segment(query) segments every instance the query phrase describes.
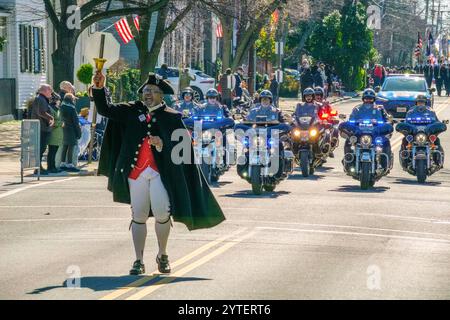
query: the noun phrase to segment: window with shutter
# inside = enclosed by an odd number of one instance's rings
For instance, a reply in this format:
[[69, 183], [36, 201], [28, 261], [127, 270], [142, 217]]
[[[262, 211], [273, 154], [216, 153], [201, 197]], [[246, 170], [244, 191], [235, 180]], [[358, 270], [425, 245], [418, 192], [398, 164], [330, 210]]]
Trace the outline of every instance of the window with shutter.
[[45, 54], [44, 37], [44, 28], [40, 27], [42, 28], [39, 28], [40, 34], [40, 48], [41, 66], [41, 72], [44, 72], [46, 63], [45, 58], [46, 60]]
[[40, 42], [41, 44], [40, 37], [40, 33], [39, 28], [35, 27], [32, 28], [33, 32], [33, 72], [36, 73], [40, 73], [41, 71], [41, 61]]
[[27, 61], [26, 56], [27, 58], [26, 45], [26, 33], [25, 26], [23, 25], [19, 25], [20, 46], [20, 64], [21, 72], [26, 72], [27, 70], [27, 65], [26, 63]]
[[26, 26], [28, 39], [27, 37], [28, 43], [27, 51], [28, 55], [28, 65], [27, 72], [33, 72], [34, 65], [34, 61], [33, 56], [34, 58], [33, 51], [33, 34], [32, 27], [30, 26]]

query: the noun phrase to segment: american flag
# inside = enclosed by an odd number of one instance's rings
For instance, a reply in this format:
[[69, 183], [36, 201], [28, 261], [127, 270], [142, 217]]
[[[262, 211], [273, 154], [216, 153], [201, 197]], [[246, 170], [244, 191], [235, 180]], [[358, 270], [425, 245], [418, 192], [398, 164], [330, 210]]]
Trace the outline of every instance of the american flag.
[[423, 42], [419, 31], [418, 34], [418, 40], [415, 50], [415, 54], [418, 58], [421, 54], [422, 49], [423, 45]]
[[223, 31], [221, 23], [219, 23], [217, 24], [216, 33], [216, 37], [218, 38], [222, 38], [223, 36]]
[[[114, 24], [116, 29], [124, 44], [126, 44], [131, 41], [134, 37], [131, 30], [126, 18], [122, 18]], [[139, 32], [139, 17], [137, 16], [133, 19], [136, 28]]]

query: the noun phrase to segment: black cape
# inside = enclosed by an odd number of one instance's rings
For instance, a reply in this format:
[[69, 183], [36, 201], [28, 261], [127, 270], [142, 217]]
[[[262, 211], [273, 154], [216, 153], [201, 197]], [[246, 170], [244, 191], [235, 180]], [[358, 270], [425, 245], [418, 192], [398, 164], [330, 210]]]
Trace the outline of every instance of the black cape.
[[193, 148], [190, 144], [191, 156], [191, 164], [174, 164], [171, 158], [172, 149], [179, 141], [171, 141], [172, 132], [177, 129], [185, 129], [183, 139], [191, 139], [181, 119], [181, 115], [164, 106], [153, 112], [150, 129], [146, 121], [142, 121], [143, 117], [147, 115], [148, 111], [141, 101], [117, 104], [108, 103], [105, 96], [105, 91], [101, 89], [93, 89], [93, 95], [95, 104], [100, 114], [109, 118], [103, 139], [99, 164], [98, 173], [108, 177], [108, 190], [112, 191], [114, 202], [130, 203], [130, 197], [128, 181], [128, 176], [137, 158], [137, 152], [143, 139], [149, 134], [160, 137], [164, 145], [160, 153], [152, 146], [154, 156], [162, 182], [168, 193], [170, 201], [170, 208], [174, 221], [184, 223], [189, 230], [212, 227], [224, 221], [225, 217], [206, 180], [200, 169], [193, 161]]

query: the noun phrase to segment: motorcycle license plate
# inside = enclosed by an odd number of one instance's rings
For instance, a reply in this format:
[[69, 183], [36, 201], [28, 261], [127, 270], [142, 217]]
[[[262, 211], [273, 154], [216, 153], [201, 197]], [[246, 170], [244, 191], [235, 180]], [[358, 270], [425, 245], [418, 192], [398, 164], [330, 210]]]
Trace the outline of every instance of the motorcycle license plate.
[[407, 108], [405, 107], [397, 107], [397, 112], [399, 113], [403, 113], [407, 112]]
[[367, 162], [371, 161], [371, 157], [370, 153], [366, 153], [368, 152], [364, 153], [363, 153], [361, 157], [361, 161], [366, 162]]
[[300, 134], [300, 138], [303, 140], [305, 140], [309, 138], [309, 131], [301, 131]]

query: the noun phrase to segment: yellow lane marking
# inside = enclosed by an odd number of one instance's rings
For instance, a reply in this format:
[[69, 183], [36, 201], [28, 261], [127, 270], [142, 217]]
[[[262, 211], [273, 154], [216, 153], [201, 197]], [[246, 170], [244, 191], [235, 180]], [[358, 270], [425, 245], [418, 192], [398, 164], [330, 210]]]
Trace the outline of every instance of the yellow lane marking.
[[[176, 261], [173, 263], [171, 263], [171, 267], [174, 268], [182, 264], [199, 255], [220, 243], [245, 231], [248, 228], [241, 228], [230, 234], [220, 237], [217, 239], [208, 243]], [[155, 278], [159, 275], [158, 270], [152, 271], [152, 275], [145, 276], [119, 289], [118, 289], [103, 297], [99, 300], [113, 300], [144, 284], [149, 281]]]
[[253, 236], [257, 231], [253, 231], [249, 233], [242, 236], [234, 241], [229, 242], [218, 248], [212, 252], [205, 256], [181, 269], [174, 273], [170, 277], [166, 277], [153, 284], [150, 286], [146, 287], [137, 293], [127, 298], [126, 300], [138, 300], [152, 293], [167, 284], [176, 280], [177, 278], [182, 276], [196, 268], [206, 263], [217, 256], [225, 252], [244, 240], [249, 238]]

